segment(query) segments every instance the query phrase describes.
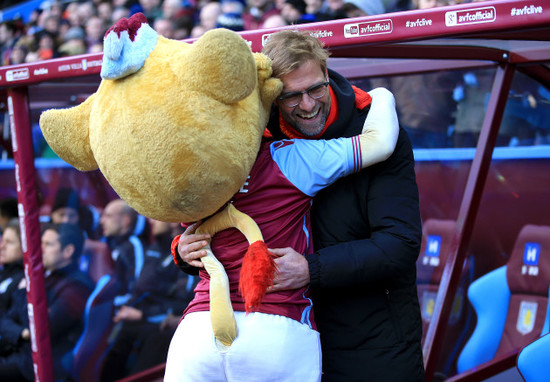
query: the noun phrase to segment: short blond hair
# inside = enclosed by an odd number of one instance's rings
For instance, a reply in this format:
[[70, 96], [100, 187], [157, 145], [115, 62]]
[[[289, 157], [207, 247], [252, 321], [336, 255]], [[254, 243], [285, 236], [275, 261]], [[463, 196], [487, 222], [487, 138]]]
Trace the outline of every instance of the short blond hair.
[[327, 66], [327, 60], [330, 54], [329, 51], [324, 48], [324, 44], [318, 39], [307, 32], [292, 30], [283, 30], [270, 35], [261, 52], [268, 56], [272, 61], [273, 76], [279, 78], [295, 70], [306, 61], [313, 60], [319, 64], [323, 72], [326, 72]]

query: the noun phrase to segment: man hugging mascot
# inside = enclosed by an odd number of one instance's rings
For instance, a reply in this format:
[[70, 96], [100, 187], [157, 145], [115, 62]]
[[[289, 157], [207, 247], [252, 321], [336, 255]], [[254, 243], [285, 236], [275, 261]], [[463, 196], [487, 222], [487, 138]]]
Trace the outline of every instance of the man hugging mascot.
[[[101, 84], [97, 91], [80, 105], [69, 109], [44, 111], [40, 125], [48, 144], [63, 159], [82, 172], [100, 169], [117, 194], [142, 215], [167, 222], [191, 222], [206, 219], [199, 229], [212, 235], [199, 284], [170, 345], [165, 376], [165, 381], [319, 381], [321, 373], [320, 345], [307, 288], [265, 294], [276, 270], [268, 248], [292, 247], [303, 254], [311, 247], [309, 207], [316, 192], [338, 179], [387, 158], [393, 150], [397, 136], [397, 120], [392, 96], [382, 92], [374, 96], [362, 136], [326, 141], [291, 140], [275, 143], [262, 138], [272, 105], [282, 88], [282, 83], [271, 75], [271, 61], [264, 55], [252, 52], [245, 40], [233, 31], [214, 28], [192, 44], [163, 38], [151, 28], [141, 13], [115, 23], [105, 34]], [[175, 256], [177, 265], [183, 261]]]

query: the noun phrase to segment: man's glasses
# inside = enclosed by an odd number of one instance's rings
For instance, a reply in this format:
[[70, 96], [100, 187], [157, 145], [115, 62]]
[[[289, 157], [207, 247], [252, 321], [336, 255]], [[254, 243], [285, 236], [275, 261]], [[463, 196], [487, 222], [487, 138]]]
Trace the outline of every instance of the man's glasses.
[[299, 92], [291, 92], [283, 94], [277, 98], [281, 101], [289, 108], [298, 106], [302, 100], [303, 94], [307, 93], [312, 99], [320, 99], [326, 94], [329, 83], [328, 81], [322, 83], [316, 84], [303, 91]]

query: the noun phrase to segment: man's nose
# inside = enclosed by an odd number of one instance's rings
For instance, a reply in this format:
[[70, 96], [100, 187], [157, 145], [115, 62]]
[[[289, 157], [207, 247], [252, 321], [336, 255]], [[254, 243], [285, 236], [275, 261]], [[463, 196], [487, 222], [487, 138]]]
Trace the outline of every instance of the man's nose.
[[311, 97], [310, 97], [308, 93], [303, 93], [301, 101], [299, 105], [300, 109], [307, 111], [311, 111], [315, 106], [316, 104], [316, 100]]

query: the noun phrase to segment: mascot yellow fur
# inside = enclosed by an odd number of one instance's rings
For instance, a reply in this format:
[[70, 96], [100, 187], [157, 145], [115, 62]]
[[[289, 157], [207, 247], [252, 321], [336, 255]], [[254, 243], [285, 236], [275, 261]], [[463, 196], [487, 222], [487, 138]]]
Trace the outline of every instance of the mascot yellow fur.
[[[97, 91], [80, 105], [70, 109], [45, 111], [40, 118], [40, 126], [49, 145], [62, 159], [83, 172], [99, 168], [118, 195], [142, 215], [159, 220], [173, 222], [192, 222], [217, 214], [201, 226], [202, 231], [212, 234], [227, 227], [238, 227], [251, 244], [262, 241], [261, 233], [253, 220], [226, 204], [244, 183], [255, 160], [271, 106], [282, 87], [281, 81], [271, 77], [271, 60], [262, 54], [253, 54], [245, 40], [232, 31], [221, 29], [211, 30], [192, 44], [166, 39], [151, 29], [141, 13], [127, 19], [122, 19], [107, 32], [104, 42], [104, 55], [101, 73], [102, 81]], [[226, 275], [223, 268], [211, 253], [203, 261], [211, 279], [210, 288], [212, 324], [216, 338], [229, 346], [237, 334]]]

